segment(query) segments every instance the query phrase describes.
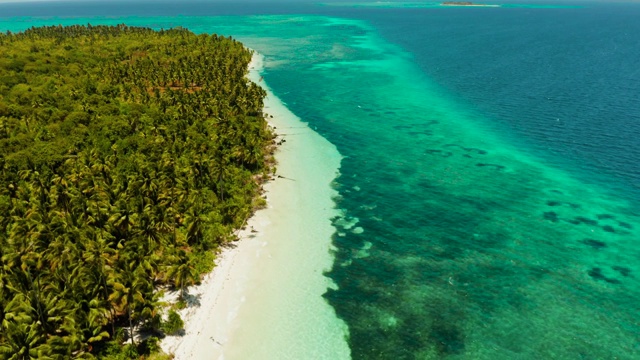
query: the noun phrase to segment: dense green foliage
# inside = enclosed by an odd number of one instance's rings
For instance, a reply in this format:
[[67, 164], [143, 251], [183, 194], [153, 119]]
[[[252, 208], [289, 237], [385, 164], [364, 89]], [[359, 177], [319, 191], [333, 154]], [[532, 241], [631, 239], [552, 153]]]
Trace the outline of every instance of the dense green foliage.
[[[252, 53], [233, 39], [209, 35], [196, 35], [184, 29], [161, 31], [123, 26], [86, 26], [34, 28], [19, 34], [0, 34], [0, 358], [21, 359], [54, 359], [107, 357], [136, 329], [162, 330], [157, 288], [165, 285], [180, 289], [199, 280], [200, 272], [212, 268], [213, 251], [234, 238], [233, 229], [240, 228], [257, 206], [260, 178], [267, 172], [271, 138], [262, 110], [265, 91], [245, 78]], [[142, 347], [135, 343], [126, 349], [134, 354]]]
[[174, 334], [183, 329], [184, 325], [183, 321], [179, 315], [174, 310], [170, 310], [168, 314], [168, 319], [163, 325], [162, 330], [167, 334]]

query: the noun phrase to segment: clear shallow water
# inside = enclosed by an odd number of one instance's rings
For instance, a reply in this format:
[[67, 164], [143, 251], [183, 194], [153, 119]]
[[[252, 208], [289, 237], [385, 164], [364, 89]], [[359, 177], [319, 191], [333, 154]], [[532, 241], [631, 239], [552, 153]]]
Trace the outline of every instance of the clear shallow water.
[[[382, 8], [374, 11], [321, 10], [329, 15], [364, 18], [368, 21], [306, 15], [208, 18], [164, 17], [90, 20], [159, 27], [184, 26], [198, 32], [217, 32], [234, 36], [267, 55], [266, 81], [290, 109], [335, 144], [345, 157], [336, 186], [341, 195], [336, 201], [344, 216], [335, 219], [336, 262], [329, 276], [340, 286], [325, 297], [350, 327], [350, 342], [353, 358], [552, 359], [632, 359], [640, 357], [639, 293], [638, 180], [638, 96], [640, 84], [633, 60], [638, 51], [637, 38], [622, 35], [635, 34], [634, 7], [607, 9], [496, 9], [440, 9], [436, 12]], [[31, 19], [1, 21], [0, 28], [18, 29], [37, 24]], [[86, 23], [88, 18], [48, 19], [47, 23]], [[567, 125], [552, 123], [557, 118], [573, 120]], [[600, 32], [588, 31], [596, 23]]]

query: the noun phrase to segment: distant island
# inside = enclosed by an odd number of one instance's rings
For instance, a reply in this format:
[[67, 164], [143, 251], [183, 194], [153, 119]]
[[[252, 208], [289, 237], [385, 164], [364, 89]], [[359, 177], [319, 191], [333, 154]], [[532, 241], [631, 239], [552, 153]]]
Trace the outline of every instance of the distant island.
[[479, 4], [474, 3], [466, 1], [446, 1], [441, 3], [442, 6], [472, 6], [493, 7], [499, 7], [499, 5]]

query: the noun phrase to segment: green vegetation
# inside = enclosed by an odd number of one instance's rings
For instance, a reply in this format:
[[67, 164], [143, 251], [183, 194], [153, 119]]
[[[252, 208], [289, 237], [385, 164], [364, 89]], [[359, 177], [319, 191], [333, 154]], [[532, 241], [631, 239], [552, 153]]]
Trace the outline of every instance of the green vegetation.
[[176, 333], [183, 329], [184, 325], [183, 321], [178, 313], [170, 309], [168, 315], [168, 319], [164, 324], [163, 322], [162, 328], [166, 334], [170, 334], [171, 335]]
[[142, 329], [161, 337], [163, 328], [176, 332], [183, 322], [176, 313], [163, 323], [156, 288], [167, 285], [185, 294], [186, 286], [198, 282], [203, 272], [211, 269], [216, 249], [235, 239], [234, 229], [240, 228], [260, 203], [260, 183], [269, 173], [272, 138], [262, 112], [264, 90], [245, 79], [251, 52], [233, 39], [210, 35], [196, 35], [184, 29], [161, 31], [123, 26], [85, 26], [34, 28], [19, 34], [0, 33], [0, 359], [134, 358], [157, 349], [157, 337], [140, 345], [130, 334]]

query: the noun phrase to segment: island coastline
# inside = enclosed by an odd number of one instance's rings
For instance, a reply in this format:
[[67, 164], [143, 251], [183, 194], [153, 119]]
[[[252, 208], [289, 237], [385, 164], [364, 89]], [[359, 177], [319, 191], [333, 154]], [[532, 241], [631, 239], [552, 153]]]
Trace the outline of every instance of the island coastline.
[[[263, 105], [270, 124], [281, 136], [276, 140], [282, 144], [276, 153], [278, 176], [264, 185], [268, 208], [258, 211], [238, 234], [240, 239], [218, 256], [214, 270], [203, 279], [202, 284], [189, 288], [192, 304], [179, 312], [185, 323], [183, 336], [166, 336], [160, 344], [163, 350], [179, 359], [213, 359], [240, 358], [249, 354], [255, 359], [268, 359], [297, 358], [315, 350], [314, 358], [349, 358], [349, 350], [346, 342], [347, 328], [321, 295], [333, 284], [322, 273], [332, 267], [333, 257], [330, 252], [333, 228], [329, 219], [337, 214], [332, 199], [336, 194], [329, 184], [338, 174], [340, 155], [332, 144], [313, 131], [290, 112], [265, 84], [261, 76], [264, 60], [262, 55], [254, 53], [248, 78], [268, 91]], [[284, 261], [299, 267], [298, 280], [288, 284], [286, 276], [290, 270]], [[304, 307], [309, 321], [292, 318], [290, 312], [297, 312]], [[291, 336], [304, 335], [306, 341], [289, 344]], [[311, 163], [304, 156], [318, 154], [320, 164]], [[296, 137], [287, 137], [290, 128], [295, 128]], [[270, 326], [278, 331], [271, 333], [263, 333]], [[308, 166], [318, 170], [310, 173]], [[309, 214], [309, 208], [315, 208], [313, 214]], [[306, 229], [313, 233], [305, 237]], [[309, 202], [301, 197], [309, 195]], [[313, 199], [324, 199], [319, 204]], [[307, 280], [309, 276], [315, 277], [311, 282]], [[283, 303], [291, 305], [284, 308]], [[324, 348], [317, 347], [320, 342]]]

